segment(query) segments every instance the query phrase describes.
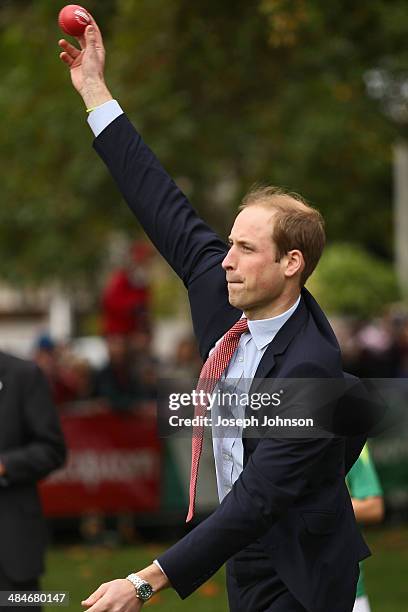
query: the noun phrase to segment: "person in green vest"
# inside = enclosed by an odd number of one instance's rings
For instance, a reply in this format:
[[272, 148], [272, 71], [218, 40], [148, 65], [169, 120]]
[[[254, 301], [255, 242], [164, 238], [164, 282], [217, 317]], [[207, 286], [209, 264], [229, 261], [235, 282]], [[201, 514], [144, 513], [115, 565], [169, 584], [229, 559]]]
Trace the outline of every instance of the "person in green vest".
[[[371, 458], [367, 445], [365, 445], [358, 459], [348, 474], [346, 479], [353, 505], [353, 507], [357, 521], [364, 524], [371, 524], [381, 522], [384, 516], [384, 510], [383, 493], [374, 464]], [[360, 563], [360, 575], [357, 587], [355, 604], [352, 612], [370, 612], [370, 607], [367, 595], [365, 589], [362, 563]]]

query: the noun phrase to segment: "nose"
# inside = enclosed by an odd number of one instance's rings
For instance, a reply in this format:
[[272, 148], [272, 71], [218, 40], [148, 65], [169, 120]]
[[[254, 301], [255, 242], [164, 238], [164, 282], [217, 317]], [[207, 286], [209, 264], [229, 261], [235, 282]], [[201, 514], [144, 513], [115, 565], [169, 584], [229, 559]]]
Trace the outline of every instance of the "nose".
[[223, 261], [222, 262], [222, 267], [225, 271], [230, 270], [235, 268], [236, 264], [234, 252], [234, 247], [232, 246], [227, 253]]

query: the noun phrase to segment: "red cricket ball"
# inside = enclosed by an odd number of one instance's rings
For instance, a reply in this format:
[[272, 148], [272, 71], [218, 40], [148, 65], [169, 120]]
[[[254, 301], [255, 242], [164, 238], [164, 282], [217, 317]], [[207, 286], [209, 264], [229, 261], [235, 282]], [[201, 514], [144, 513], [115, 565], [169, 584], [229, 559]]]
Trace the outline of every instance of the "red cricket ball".
[[61, 9], [58, 18], [59, 27], [67, 34], [77, 37], [82, 35], [87, 25], [91, 25], [91, 18], [87, 10], [81, 6], [72, 4], [73, 5], [67, 5]]

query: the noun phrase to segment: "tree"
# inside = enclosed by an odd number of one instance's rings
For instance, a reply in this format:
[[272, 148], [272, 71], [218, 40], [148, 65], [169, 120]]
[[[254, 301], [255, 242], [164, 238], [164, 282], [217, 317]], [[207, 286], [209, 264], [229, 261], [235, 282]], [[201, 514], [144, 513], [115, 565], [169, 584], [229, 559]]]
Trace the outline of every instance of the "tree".
[[346, 315], [358, 318], [365, 319], [383, 314], [385, 305], [397, 301], [400, 297], [395, 273], [390, 264], [372, 255], [360, 246], [346, 243], [337, 243], [327, 247], [315, 272], [308, 283], [308, 287], [326, 312], [332, 315]]
[[[335, 0], [326, 5], [316, 0], [264, 0], [221, 3], [215, 0], [195, 3], [179, 0], [90, 0], [87, 5], [102, 27], [108, 52], [107, 80], [113, 92], [173, 176], [177, 177], [201, 213], [225, 236], [242, 195], [254, 181], [280, 184], [302, 193], [324, 213], [330, 238], [360, 243], [382, 257], [392, 257], [391, 164], [390, 145], [394, 130], [365, 93], [364, 78], [366, 71], [385, 62], [406, 63], [405, 2], [380, 0], [365, 4]], [[4, 276], [15, 283], [60, 278], [67, 283], [94, 278], [104, 257], [110, 232], [117, 229], [131, 233], [139, 231], [103, 166], [91, 150], [83, 110], [58, 59], [55, 44], [59, 36], [55, 18], [63, 2], [37, 0], [33, 2], [6, 2], [0, 7], [2, 80], [0, 84], [0, 108], [3, 125], [0, 152], [4, 166], [0, 220], [0, 252]]]

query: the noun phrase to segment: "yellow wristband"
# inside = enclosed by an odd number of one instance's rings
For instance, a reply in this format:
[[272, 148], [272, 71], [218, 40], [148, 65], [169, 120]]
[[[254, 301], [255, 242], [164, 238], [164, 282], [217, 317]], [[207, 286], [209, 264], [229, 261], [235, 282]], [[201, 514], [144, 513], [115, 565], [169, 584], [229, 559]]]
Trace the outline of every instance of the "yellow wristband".
[[87, 107], [86, 112], [89, 113], [95, 110], [97, 107], [92, 107], [94, 108], [88, 108]]

